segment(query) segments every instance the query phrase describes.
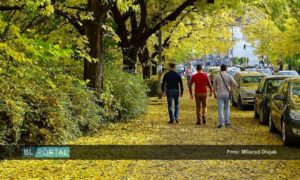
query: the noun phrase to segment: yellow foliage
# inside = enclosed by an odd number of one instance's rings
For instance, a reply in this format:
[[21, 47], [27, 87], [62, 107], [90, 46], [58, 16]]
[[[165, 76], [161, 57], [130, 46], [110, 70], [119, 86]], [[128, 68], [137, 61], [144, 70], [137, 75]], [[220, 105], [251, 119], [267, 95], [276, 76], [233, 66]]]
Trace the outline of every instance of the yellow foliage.
[[[0, 162], [0, 179], [10, 178], [39, 179], [150, 179], [299, 179], [300, 161], [298, 160], [289, 161], [279, 160], [167, 160], [119, 160], [115, 161], [109, 160], [23, 160], [19, 161], [15, 160], [5, 160]], [[232, 128], [221, 129], [217, 129], [217, 113], [216, 100], [209, 98], [208, 103], [208, 110], [207, 125], [203, 126], [195, 126], [195, 102], [191, 100], [186, 92], [180, 102], [180, 123], [172, 125], [167, 124], [168, 119], [167, 110], [166, 99], [160, 100], [153, 98], [148, 106], [148, 114], [136, 119], [131, 120], [127, 122], [121, 122], [113, 124], [108, 124], [102, 128], [99, 134], [91, 137], [83, 137], [78, 140], [70, 143], [80, 145], [141, 145], [154, 144], [158, 145], [162, 144], [215, 145], [222, 145], [227, 144], [232, 145], [280, 145], [281, 141], [277, 136], [268, 132], [267, 127], [260, 125], [258, 121], [253, 119], [253, 111], [241, 111], [236, 108], [232, 108], [231, 118], [232, 124]], [[45, 131], [44, 134], [49, 133]]]

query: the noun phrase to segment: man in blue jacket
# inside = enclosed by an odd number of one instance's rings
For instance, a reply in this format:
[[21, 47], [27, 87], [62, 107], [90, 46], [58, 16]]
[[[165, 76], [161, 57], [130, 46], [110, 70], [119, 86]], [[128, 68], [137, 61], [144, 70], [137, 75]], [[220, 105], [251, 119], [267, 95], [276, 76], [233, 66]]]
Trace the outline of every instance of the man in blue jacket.
[[[179, 94], [182, 98], [183, 92], [183, 85], [181, 76], [175, 70], [176, 65], [174, 63], [170, 63], [169, 66], [170, 70], [164, 75], [162, 84], [161, 88], [163, 93], [167, 96], [168, 108], [169, 116], [170, 120], [169, 123], [172, 124], [175, 120], [177, 124], [178, 123], [179, 115]], [[175, 111], [173, 114], [173, 109], [172, 105], [173, 103], [173, 99], [175, 103]]]

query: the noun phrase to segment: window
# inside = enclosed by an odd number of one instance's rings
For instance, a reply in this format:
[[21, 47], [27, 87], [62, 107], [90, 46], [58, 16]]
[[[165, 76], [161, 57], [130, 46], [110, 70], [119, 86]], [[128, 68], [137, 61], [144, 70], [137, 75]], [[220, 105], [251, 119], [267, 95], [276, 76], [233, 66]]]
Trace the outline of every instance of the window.
[[258, 89], [260, 93], [263, 93], [264, 91], [264, 89], [266, 81], [265, 78], [259, 85]]
[[276, 92], [278, 87], [283, 80], [284, 79], [270, 79], [272, 80], [268, 80], [266, 86], [266, 93], [274, 93]]
[[292, 82], [290, 86], [290, 93], [291, 95], [295, 95], [300, 96], [300, 83]]
[[278, 89], [277, 93], [282, 94], [284, 94], [283, 90], [284, 90], [285, 85], [287, 85], [287, 83], [285, 82], [281, 84], [278, 88]]
[[246, 76], [241, 78], [241, 83], [249, 84], [254, 83], [258, 83], [262, 80], [263, 76]]

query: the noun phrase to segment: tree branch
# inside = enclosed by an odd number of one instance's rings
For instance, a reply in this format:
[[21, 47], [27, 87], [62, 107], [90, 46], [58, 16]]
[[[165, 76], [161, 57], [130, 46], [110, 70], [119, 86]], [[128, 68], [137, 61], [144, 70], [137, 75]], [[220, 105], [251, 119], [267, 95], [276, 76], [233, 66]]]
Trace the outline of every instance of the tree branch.
[[151, 22], [155, 22], [159, 19], [161, 18], [162, 12], [164, 12], [169, 2], [169, 0], [166, 0], [164, 4], [162, 9], [155, 15], [153, 17], [151, 20]]
[[0, 11], [7, 11], [18, 10], [22, 10], [22, 9], [24, 5], [20, 6], [1, 6], [0, 4]]
[[14, 16], [16, 11], [13, 11], [9, 20], [6, 26], [4, 31], [3, 32], [0, 36], [0, 39], [3, 40], [4, 40], [5, 36], [9, 33], [8, 32], [13, 20], [13, 16]]
[[148, 39], [150, 36], [156, 32], [162, 27], [172, 21], [176, 20], [177, 17], [188, 7], [194, 5], [194, 3], [198, 0], [187, 0], [183, 3], [176, 9], [170, 14], [167, 16], [152, 28], [148, 30], [149, 31], [145, 33], [144, 38], [144, 39]]
[[79, 21], [78, 19], [63, 11], [58, 9], [55, 9], [54, 13], [59, 16], [61, 16], [68, 20], [77, 30], [81, 35], [84, 35], [85, 34], [84, 29], [78, 21]]
[[40, 17], [41, 16], [37, 16], [35, 17], [21, 30], [21, 34], [22, 34], [29, 28], [33, 26]]
[[146, 27], [147, 21], [147, 6], [145, 0], [140, 0], [139, 3], [139, 4], [141, 8], [141, 16], [139, 26], [137, 30], [137, 36], [139, 39], [142, 33]]
[[128, 34], [125, 22], [127, 21], [123, 21], [123, 18], [120, 11], [119, 10], [116, 4], [115, 3], [111, 9], [112, 15], [112, 16], [114, 20], [117, 24], [117, 27], [116, 32], [120, 38], [121, 40], [121, 42], [128, 43], [127, 32]]

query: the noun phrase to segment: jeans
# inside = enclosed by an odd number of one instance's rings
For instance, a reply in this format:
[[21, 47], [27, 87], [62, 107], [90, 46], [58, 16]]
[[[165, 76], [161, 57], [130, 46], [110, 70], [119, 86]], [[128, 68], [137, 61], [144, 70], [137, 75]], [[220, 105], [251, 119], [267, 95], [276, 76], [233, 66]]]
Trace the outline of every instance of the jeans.
[[[168, 109], [170, 121], [173, 122], [175, 119], [178, 120], [179, 114], [179, 90], [174, 89], [170, 89], [166, 91], [167, 100], [168, 104]], [[172, 109], [173, 100], [174, 98], [175, 106], [175, 111], [173, 114], [173, 107]]]
[[219, 96], [217, 97], [218, 111], [219, 121], [219, 125], [224, 125], [224, 118], [226, 124], [230, 124], [230, 118], [229, 120], [230, 115], [229, 96], [230, 95], [225, 95], [227, 96]]

